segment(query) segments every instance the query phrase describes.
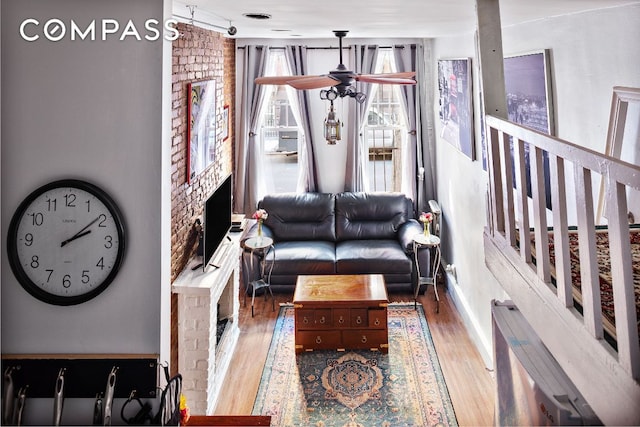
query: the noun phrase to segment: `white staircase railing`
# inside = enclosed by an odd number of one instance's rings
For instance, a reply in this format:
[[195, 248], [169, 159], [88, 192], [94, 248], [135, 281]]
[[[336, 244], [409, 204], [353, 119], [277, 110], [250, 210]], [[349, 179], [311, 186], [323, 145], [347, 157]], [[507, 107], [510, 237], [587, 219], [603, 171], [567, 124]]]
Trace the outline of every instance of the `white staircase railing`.
[[[627, 193], [640, 190], [640, 167], [633, 165], [555, 137], [540, 133], [499, 118], [486, 116], [490, 176], [489, 224], [485, 234], [486, 263], [564, 369], [606, 424], [639, 423], [640, 410], [635, 402], [640, 402], [640, 350], [630, 242], [627, 214]], [[615, 311], [615, 327], [607, 332], [602, 315], [598, 258], [596, 248], [596, 210], [594, 200], [594, 188], [599, 189], [600, 179], [604, 182], [604, 189], [609, 246], [611, 278]], [[572, 284], [569, 245], [569, 227], [577, 229], [581, 290], [578, 296]], [[627, 409], [611, 403], [612, 396], [618, 399], [621, 405], [628, 401]], [[549, 229], [553, 229], [553, 253], [549, 246]], [[605, 339], [608, 333], [615, 340]], [[580, 304], [573, 302], [577, 295]]]

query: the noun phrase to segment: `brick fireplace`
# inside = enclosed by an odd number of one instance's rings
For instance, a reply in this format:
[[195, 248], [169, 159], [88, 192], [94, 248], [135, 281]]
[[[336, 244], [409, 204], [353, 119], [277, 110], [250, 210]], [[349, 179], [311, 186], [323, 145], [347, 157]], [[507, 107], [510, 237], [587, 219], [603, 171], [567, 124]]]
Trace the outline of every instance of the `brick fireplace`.
[[[193, 414], [213, 415], [218, 397], [239, 336], [238, 320], [239, 300], [239, 276], [240, 272], [239, 247], [237, 238], [230, 242], [226, 240], [216, 256], [216, 268], [210, 265], [204, 270], [200, 268], [192, 270], [189, 263], [173, 284], [172, 290], [177, 296], [177, 307], [178, 315], [177, 336], [178, 369], [183, 378], [183, 390]], [[224, 322], [224, 330], [218, 327]]]

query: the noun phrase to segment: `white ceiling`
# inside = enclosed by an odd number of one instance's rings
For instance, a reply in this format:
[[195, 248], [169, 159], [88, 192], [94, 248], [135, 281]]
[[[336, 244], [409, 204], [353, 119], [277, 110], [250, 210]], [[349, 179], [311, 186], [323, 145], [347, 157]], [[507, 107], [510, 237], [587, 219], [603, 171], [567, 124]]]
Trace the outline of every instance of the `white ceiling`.
[[[238, 29], [235, 38], [333, 38], [332, 30], [349, 30], [348, 38], [427, 38], [474, 32], [476, 24], [474, 0], [236, 0], [173, 0], [173, 15], [185, 18], [180, 21], [190, 22], [192, 10], [186, 5], [193, 5], [194, 24], [206, 27], [208, 23], [214, 26], [209, 28], [225, 33], [225, 29], [232, 25]], [[640, 0], [500, 0], [502, 26], [506, 26], [550, 17], [640, 2]], [[244, 13], [263, 13], [271, 15], [270, 20], [255, 20], [244, 17]]]

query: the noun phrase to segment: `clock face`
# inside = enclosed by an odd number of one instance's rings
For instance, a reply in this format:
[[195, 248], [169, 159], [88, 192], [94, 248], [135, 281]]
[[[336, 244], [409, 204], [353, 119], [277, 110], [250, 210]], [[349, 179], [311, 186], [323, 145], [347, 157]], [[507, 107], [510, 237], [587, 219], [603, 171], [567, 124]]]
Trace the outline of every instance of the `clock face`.
[[31, 193], [22, 203], [14, 215], [9, 227], [8, 244], [9, 260], [13, 271], [22, 286], [33, 296], [48, 303], [60, 305], [70, 305], [84, 302], [98, 295], [110, 284], [118, 271], [124, 256], [125, 240], [124, 228], [120, 212], [113, 200], [99, 188], [86, 182], [77, 180], [63, 180], [48, 184]]

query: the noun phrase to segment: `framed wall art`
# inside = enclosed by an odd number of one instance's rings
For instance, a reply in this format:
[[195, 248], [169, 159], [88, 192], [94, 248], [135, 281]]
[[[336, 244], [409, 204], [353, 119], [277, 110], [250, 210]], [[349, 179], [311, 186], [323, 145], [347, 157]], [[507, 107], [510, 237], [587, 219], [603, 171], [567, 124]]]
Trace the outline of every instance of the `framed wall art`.
[[229, 136], [230, 120], [229, 109], [229, 105], [227, 104], [228, 105], [224, 105], [223, 109], [222, 120], [222, 140], [225, 141], [227, 140]]
[[529, 53], [505, 57], [504, 62], [504, 72], [507, 101], [507, 108], [509, 120], [550, 135], [555, 133], [549, 59], [549, 49]]
[[[640, 165], [640, 88], [614, 86], [605, 151], [608, 156], [635, 165]], [[638, 192], [626, 186], [628, 219], [630, 224], [634, 224], [640, 222], [640, 198]], [[606, 192], [605, 177], [601, 175], [600, 189], [597, 213], [598, 224], [605, 224], [608, 220], [606, 205]]]
[[[533, 129], [546, 134], [553, 135], [555, 131], [554, 125], [553, 102], [551, 86], [551, 75], [549, 59], [550, 53], [547, 48], [539, 51], [506, 57], [504, 61], [504, 71], [508, 118], [511, 121]], [[548, 154], [543, 152], [543, 165], [545, 177], [546, 203], [547, 208], [551, 208], [550, 176]], [[527, 170], [527, 194], [531, 197], [530, 163], [529, 156], [529, 145], [525, 143], [525, 166]]]
[[453, 145], [471, 159], [475, 161], [475, 155], [473, 125], [473, 115], [471, 63], [471, 58], [451, 59], [438, 60], [438, 73], [439, 103], [440, 107], [439, 115], [442, 126], [441, 137]]
[[209, 80], [205, 81], [188, 83], [188, 99], [187, 114], [188, 118], [187, 137], [188, 142], [187, 147], [188, 151], [187, 156], [187, 182], [189, 183], [202, 172], [214, 161], [216, 146], [216, 84], [215, 80]]

